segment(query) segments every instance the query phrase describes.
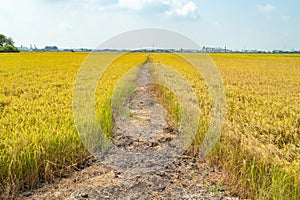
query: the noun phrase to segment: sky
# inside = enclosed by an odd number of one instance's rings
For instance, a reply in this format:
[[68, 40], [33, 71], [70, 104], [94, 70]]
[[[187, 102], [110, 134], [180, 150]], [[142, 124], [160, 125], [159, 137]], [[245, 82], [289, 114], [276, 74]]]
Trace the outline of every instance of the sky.
[[247, 1], [229, 0], [105, 0], [0, 0], [0, 33], [13, 38], [16, 46], [24, 46], [35, 45], [39, 48], [49, 45], [55, 45], [61, 48], [95, 48], [105, 41], [118, 34], [137, 29], [146, 28], [164, 28], [182, 33], [196, 42], [201, 46], [224, 47], [235, 50], [247, 49], [268, 50], [280, 49], [287, 50], [300, 50], [300, 0], [251, 0]]

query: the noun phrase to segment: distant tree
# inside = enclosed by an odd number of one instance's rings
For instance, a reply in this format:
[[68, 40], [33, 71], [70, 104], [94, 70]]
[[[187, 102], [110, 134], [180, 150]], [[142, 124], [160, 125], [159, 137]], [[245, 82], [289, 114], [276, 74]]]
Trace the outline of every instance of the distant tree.
[[10, 37], [6, 37], [5, 35], [1, 34], [0, 35], [0, 52], [19, 52], [18, 48], [14, 46], [14, 42], [12, 38]]
[[0, 34], [0, 46], [4, 46], [4, 45], [6, 41], [6, 36], [5, 36], [2, 34]]
[[14, 42], [12, 38], [11, 37], [7, 37], [9, 38], [6, 38], [6, 45], [9, 45], [14, 46]]

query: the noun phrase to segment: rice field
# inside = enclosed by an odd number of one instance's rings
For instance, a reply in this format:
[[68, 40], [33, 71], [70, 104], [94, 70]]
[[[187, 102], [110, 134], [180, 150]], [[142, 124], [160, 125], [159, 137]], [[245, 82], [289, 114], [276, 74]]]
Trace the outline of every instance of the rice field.
[[[210, 54], [213, 60], [218, 68], [223, 79], [226, 92], [226, 100], [227, 116], [221, 137], [217, 145], [208, 157], [211, 162], [225, 168], [227, 172], [223, 181], [229, 183], [232, 187], [232, 191], [244, 197], [259, 199], [300, 199], [300, 61], [300, 55], [260, 54]], [[76, 168], [90, 156], [81, 142], [76, 130], [72, 109], [72, 93], [76, 75], [88, 54], [84, 53], [21, 53], [17, 54], [0, 54], [0, 194], [4, 197], [12, 197], [22, 190], [39, 186], [43, 182], [51, 182], [54, 177], [64, 176]], [[99, 82], [96, 94], [97, 116], [104, 132], [108, 137], [113, 137], [112, 128], [112, 116], [110, 104], [110, 99], [115, 85], [124, 74], [135, 67], [141, 65], [150, 57], [150, 62], [158, 62], [169, 66], [183, 75], [191, 84], [199, 100], [199, 107], [201, 111], [200, 124], [196, 138], [189, 152], [196, 155], [209, 124], [211, 103], [204, 79], [196, 73], [194, 68], [177, 54], [167, 54], [128, 53], [122, 56], [109, 65]], [[180, 119], [178, 103], [169, 90], [158, 87], [158, 91], [161, 95], [163, 103], [170, 112], [174, 121]], [[196, 60], [200, 57], [196, 54], [185, 54], [189, 59]], [[103, 56], [110, 57], [114, 54], [108, 53]]]
[[[243, 196], [261, 199], [299, 199], [300, 185], [300, 81], [300, 55], [220, 54], [211, 54], [212, 58], [216, 64], [222, 76], [226, 91], [227, 109], [227, 119], [219, 143], [210, 156], [211, 161], [225, 167], [229, 177], [224, 182], [229, 182], [234, 186], [233, 190]], [[194, 76], [198, 73], [193, 67], [178, 56], [165, 54], [157, 54], [153, 57], [166, 65], [171, 66], [183, 74], [191, 83], [199, 99], [199, 106], [203, 113], [201, 127], [192, 150], [196, 152], [203, 136], [207, 131], [209, 120], [209, 95], [204, 91], [205, 85], [203, 78]], [[197, 54], [183, 55], [193, 60], [197, 60]], [[164, 96], [170, 96], [168, 92]]]

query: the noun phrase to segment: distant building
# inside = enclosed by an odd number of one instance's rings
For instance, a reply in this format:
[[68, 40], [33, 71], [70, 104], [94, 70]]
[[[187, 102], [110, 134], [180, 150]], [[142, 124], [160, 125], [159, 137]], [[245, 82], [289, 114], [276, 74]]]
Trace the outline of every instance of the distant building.
[[17, 48], [21, 51], [30, 51], [30, 49], [29, 48], [22, 45], [21, 46]]
[[44, 50], [47, 51], [55, 51], [55, 52], [59, 51], [58, 47], [56, 46], [45, 46]]
[[200, 50], [201, 52], [214, 53], [226, 53], [233, 52], [232, 50], [228, 49], [226, 48], [228, 47], [223, 48], [219, 47], [207, 47], [203, 46], [202, 50]]

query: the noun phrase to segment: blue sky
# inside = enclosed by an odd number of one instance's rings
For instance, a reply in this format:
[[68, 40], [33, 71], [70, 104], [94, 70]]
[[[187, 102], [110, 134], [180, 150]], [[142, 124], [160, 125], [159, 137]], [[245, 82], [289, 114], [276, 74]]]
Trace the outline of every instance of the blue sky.
[[233, 49], [260, 49], [264, 50], [279, 49], [293, 49], [300, 50], [300, 0], [294, 0], [265, 0], [253, 0], [247, 1], [227, 0], [123, 0], [25, 0], [0, 0], [0, 33], [13, 37], [17, 46], [35, 44], [40, 48], [46, 45], [54, 45], [73, 48], [82, 47], [94, 48], [106, 40], [117, 34], [135, 29], [152, 27], [159, 28], [165, 28], [177, 31], [186, 35], [194, 40], [201, 46], [218, 46]]

